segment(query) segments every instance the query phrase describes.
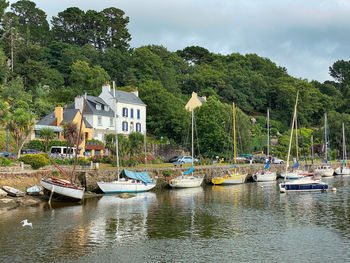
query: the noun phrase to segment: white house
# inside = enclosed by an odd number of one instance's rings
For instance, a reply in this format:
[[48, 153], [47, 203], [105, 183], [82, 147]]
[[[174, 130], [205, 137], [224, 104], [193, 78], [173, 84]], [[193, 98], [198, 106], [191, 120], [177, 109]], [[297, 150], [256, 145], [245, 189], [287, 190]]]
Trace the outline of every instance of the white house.
[[117, 130], [118, 134], [123, 134], [127, 135], [133, 132], [139, 132], [145, 135], [146, 129], [146, 106], [138, 96], [138, 91], [130, 92], [126, 92], [118, 90], [113, 91], [108, 83], [102, 86], [102, 92], [98, 97], [107, 103], [110, 109], [114, 111], [116, 105], [117, 121]]

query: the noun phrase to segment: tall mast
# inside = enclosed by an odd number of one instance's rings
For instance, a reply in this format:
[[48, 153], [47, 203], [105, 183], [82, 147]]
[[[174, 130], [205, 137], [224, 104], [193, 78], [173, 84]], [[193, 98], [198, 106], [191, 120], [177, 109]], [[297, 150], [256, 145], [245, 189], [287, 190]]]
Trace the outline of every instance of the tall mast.
[[312, 165], [314, 162], [314, 154], [313, 139], [313, 135], [311, 135], [311, 147], [312, 161]]
[[[289, 165], [289, 160], [291, 148], [292, 139], [293, 135], [293, 130], [295, 122], [296, 114], [297, 107], [298, 97], [299, 92], [297, 92], [296, 101], [294, 109], [293, 120], [292, 119], [291, 131], [290, 135], [289, 146], [287, 158], [286, 171], [287, 172]], [[285, 174], [284, 180], [286, 180], [286, 176]]]
[[298, 157], [298, 133], [297, 135], [298, 130], [297, 119], [297, 113], [295, 116], [295, 127], [296, 143], [296, 159], [297, 163], [299, 158]]
[[[194, 110], [192, 107], [192, 119], [191, 117], [192, 122], [192, 126], [191, 129], [192, 127], [191, 138], [191, 148], [192, 156], [191, 154], [192, 159], [191, 157], [192, 161], [191, 159], [192, 167], [193, 167], [193, 161], [194, 155], [193, 157], [194, 147], [193, 139], [194, 135], [194, 128], [193, 130], [194, 126]], [[192, 170], [192, 176], [193, 174], [193, 169]]]
[[342, 127], [343, 143], [343, 148], [342, 146], [343, 150], [343, 162], [346, 162], [346, 150], [345, 137], [344, 122], [342, 123]]
[[233, 128], [234, 144], [234, 164], [236, 164], [236, 140], [235, 125], [235, 105], [233, 102]]
[[327, 116], [325, 112], [325, 161], [327, 162], [328, 157], [327, 154], [328, 147], [327, 136]]
[[115, 142], [116, 150], [117, 166], [117, 170], [118, 182], [120, 178], [119, 177], [120, 170], [119, 163], [119, 157], [118, 144], [118, 140], [117, 123], [117, 103], [116, 94], [115, 85], [115, 81], [113, 81], [113, 87], [114, 105], [114, 112], [115, 126], [115, 130], [116, 144]]
[[267, 111], [267, 156], [269, 159], [269, 146], [270, 142], [269, 137], [269, 108]]

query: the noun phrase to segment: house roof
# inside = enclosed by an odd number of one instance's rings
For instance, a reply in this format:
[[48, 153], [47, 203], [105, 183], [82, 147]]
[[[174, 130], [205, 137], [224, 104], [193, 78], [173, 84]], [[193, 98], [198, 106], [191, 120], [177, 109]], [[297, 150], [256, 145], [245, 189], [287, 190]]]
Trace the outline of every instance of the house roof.
[[56, 122], [56, 118], [55, 117], [54, 112], [51, 112], [51, 113], [47, 115], [36, 123], [36, 125], [49, 125], [49, 126], [55, 123]]
[[62, 123], [66, 123], [72, 121], [75, 117], [77, 113], [80, 110], [76, 109], [64, 109], [63, 112], [63, 119]]
[[[107, 111], [104, 110], [107, 105], [108, 107], [108, 105], [102, 98], [91, 96], [87, 96], [86, 101], [85, 110], [85, 114], [99, 115], [111, 117], [114, 117], [114, 112], [109, 106]], [[68, 106], [67, 109], [75, 109], [75, 104], [74, 102]], [[101, 110], [97, 110], [96, 108], [96, 104], [98, 104], [102, 105]]]
[[[143, 105], [147, 106], [146, 105], [140, 98], [133, 93], [132, 92], [128, 92], [117, 90], [116, 91], [116, 98], [118, 102], [134, 104]], [[114, 91], [110, 91], [111, 96], [114, 97], [113, 92]]]
[[[57, 120], [55, 117], [54, 112], [52, 112], [50, 113], [42, 119], [37, 122], [35, 126], [37, 127], [44, 126], [50, 126], [55, 127], [56, 121]], [[77, 113], [80, 110], [74, 109], [64, 109], [63, 112], [63, 120], [61, 124], [63, 124], [72, 121], [75, 117]], [[93, 128], [91, 124], [87, 121], [85, 117], [83, 117], [86, 128]]]
[[204, 98], [197, 95], [198, 100], [202, 103], [206, 102], [205, 101], [205, 99]]

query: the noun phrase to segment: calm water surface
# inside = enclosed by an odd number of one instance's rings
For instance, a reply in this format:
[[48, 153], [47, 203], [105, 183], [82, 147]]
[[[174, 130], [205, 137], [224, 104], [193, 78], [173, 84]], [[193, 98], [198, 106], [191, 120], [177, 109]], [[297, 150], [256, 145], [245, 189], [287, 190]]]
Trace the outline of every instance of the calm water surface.
[[[233, 186], [207, 186], [202, 188], [165, 191], [159, 194], [151, 193], [143, 193], [129, 199], [122, 199], [115, 196], [104, 196], [99, 199], [88, 200], [84, 205], [74, 205], [54, 204], [51, 209], [46, 203], [39, 206], [21, 208], [8, 211], [0, 210], [0, 262], [214, 262], [350, 262], [350, 178], [335, 177], [327, 180], [331, 188], [335, 186], [338, 192], [293, 194], [279, 194], [277, 183], [251, 183]], [[23, 218], [33, 223], [33, 229], [20, 226]]]

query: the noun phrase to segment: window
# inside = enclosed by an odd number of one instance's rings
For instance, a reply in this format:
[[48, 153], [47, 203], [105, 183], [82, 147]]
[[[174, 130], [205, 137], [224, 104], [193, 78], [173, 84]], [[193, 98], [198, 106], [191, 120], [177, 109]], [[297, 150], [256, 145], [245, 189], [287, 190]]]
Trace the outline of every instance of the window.
[[130, 117], [133, 118], [134, 118], [134, 109], [130, 109]]
[[133, 132], [134, 132], [134, 124], [132, 121], [130, 124], [130, 131]]
[[123, 108], [122, 113], [123, 118], [124, 117], [128, 117], [128, 109], [127, 108]]
[[96, 104], [96, 108], [97, 110], [101, 110], [101, 105], [100, 104]]
[[138, 108], [137, 113], [137, 119], [140, 119], [140, 110]]
[[105, 105], [104, 108], [105, 111], [109, 111], [109, 106], [107, 105]]
[[128, 131], [128, 122], [124, 121], [122, 124], [122, 130], [124, 131]]
[[115, 118], [111, 117], [110, 118], [110, 127], [113, 127], [114, 124], [113, 119]]
[[141, 123], [137, 123], [136, 126], [136, 132], [141, 132]]
[[101, 126], [102, 126], [102, 116], [98, 116], [98, 125]]

